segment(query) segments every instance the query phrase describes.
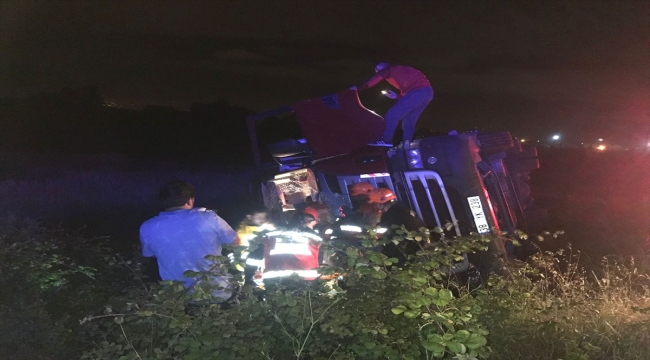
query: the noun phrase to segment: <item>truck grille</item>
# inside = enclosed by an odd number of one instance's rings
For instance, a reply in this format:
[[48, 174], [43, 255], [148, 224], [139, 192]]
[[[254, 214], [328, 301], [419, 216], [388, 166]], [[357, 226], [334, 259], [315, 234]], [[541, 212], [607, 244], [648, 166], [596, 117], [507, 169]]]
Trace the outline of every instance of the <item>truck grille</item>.
[[443, 227], [445, 223], [450, 222], [454, 224], [454, 231], [456, 235], [460, 236], [461, 234], [456, 215], [449, 195], [439, 175], [433, 171], [414, 171], [404, 173], [406, 185], [406, 191], [410, 192], [410, 198], [413, 202], [411, 205], [419, 217], [428, 225], [435, 225]]

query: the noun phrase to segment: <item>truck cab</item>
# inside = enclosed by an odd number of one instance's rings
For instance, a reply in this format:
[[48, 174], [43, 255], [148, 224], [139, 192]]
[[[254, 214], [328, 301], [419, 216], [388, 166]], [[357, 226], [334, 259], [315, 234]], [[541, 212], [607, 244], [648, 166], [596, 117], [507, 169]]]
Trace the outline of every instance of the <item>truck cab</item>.
[[[385, 125], [384, 118], [361, 105], [356, 91], [348, 90], [341, 93], [310, 99], [282, 108], [250, 116], [247, 121], [254, 159], [261, 175], [251, 188], [268, 208], [286, 211], [297, 209], [310, 200], [317, 200], [327, 205], [336, 218], [340, 209], [352, 207], [348, 188], [359, 182], [367, 182], [377, 188], [382, 187], [389, 188], [430, 227], [444, 227], [445, 222], [453, 224], [448, 237], [504, 231], [512, 235], [516, 229], [527, 229], [527, 210], [530, 206], [530, 193], [527, 183], [527, 173], [538, 167], [536, 148], [522, 148], [507, 131], [490, 133], [470, 132], [427, 137], [403, 143], [391, 148], [367, 146], [368, 143], [381, 138]], [[505, 243], [493, 243], [489, 252], [494, 257], [506, 257]], [[269, 133], [277, 134], [292, 127], [293, 137], [268, 138]]]

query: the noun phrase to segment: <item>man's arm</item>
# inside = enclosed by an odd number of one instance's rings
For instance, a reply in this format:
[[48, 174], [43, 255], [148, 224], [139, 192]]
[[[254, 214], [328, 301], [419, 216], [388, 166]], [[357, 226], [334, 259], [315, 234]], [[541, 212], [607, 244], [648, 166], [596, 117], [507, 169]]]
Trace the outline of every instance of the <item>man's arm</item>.
[[239, 244], [239, 238], [236, 231], [232, 229], [232, 228], [227, 222], [217, 215], [215, 214], [218, 224], [218, 234], [220, 238], [220, 242], [223, 244]]
[[154, 252], [151, 248], [149, 244], [148, 234], [147, 233], [147, 229], [142, 226], [140, 228], [140, 240], [142, 247], [142, 255], [145, 257], [155, 257], [155, 253]]
[[389, 76], [389, 69], [388, 67], [383, 69], [376, 74], [363, 84], [357, 87], [356, 86], [356, 90], [362, 90], [367, 89], [376, 85], [387, 77]]
[[141, 225], [140, 232], [140, 239], [142, 247], [142, 254], [145, 258], [142, 263], [142, 270], [148, 282], [156, 282], [161, 280], [159, 273], [159, 266], [155, 254], [151, 248], [149, 238], [146, 230]]

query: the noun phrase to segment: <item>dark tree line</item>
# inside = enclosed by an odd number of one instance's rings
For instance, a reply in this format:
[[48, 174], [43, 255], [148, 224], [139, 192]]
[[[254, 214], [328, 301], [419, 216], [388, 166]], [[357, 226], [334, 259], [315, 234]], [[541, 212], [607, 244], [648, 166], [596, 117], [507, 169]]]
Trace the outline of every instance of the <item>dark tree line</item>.
[[0, 151], [32, 152], [101, 153], [117, 153], [135, 157], [167, 159], [210, 160], [225, 164], [251, 163], [250, 147], [245, 120], [250, 113], [247, 109], [230, 105], [227, 101], [222, 100], [207, 104], [192, 104], [189, 111], [181, 111], [168, 107], [149, 106], [141, 110], [132, 110], [106, 106], [96, 86], [71, 89], [67, 88], [55, 93], [42, 93], [25, 99], [0, 99]]

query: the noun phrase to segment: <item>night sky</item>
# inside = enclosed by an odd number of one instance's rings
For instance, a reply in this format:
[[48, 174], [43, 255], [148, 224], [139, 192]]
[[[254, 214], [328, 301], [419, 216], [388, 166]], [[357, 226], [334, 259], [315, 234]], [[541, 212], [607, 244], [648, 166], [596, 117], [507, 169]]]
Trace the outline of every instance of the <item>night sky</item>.
[[[106, 101], [125, 107], [143, 107], [150, 104], [187, 109], [191, 103], [227, 98], [231, 103], [257, 111], [268, 110], [301, 100], [340, 91], [364, 81], [373, 74], [372, 63], [384, 59], [418, 68], [428, 76], [435, 90], [436, 97], [419, 121], [437, 130], [478, 128], [512, 130], [515, 135], [545, 139], [554, 133], [562, 133], [567, 140], [588, 141], [599, 137], [625, 144], [638, 145], [647, 142], [650, 107], [650, 1], [556, 2], [374, 1], [215, 1], [211, 2], [125, 1], [5, 1], [0, 2], [0, 97], [20, 97], [67, 87], [97, 85]], [[378, 94], [386, 83], [361, 93], [365, 105], [382, 113], [391, 102]]]

